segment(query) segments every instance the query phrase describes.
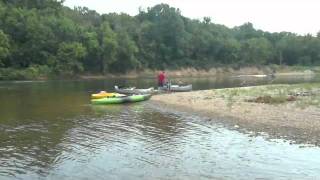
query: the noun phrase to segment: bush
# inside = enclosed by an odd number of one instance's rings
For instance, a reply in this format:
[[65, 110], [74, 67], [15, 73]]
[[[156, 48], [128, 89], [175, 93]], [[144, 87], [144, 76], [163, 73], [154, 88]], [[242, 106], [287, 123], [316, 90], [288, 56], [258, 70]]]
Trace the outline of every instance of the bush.
[[0, 80], [32, 80], [37, 79], [46, 78], [51, 75], [51, 69], [47, 66], [31, 66], [25, 69], [6, 68], [0, 68]]

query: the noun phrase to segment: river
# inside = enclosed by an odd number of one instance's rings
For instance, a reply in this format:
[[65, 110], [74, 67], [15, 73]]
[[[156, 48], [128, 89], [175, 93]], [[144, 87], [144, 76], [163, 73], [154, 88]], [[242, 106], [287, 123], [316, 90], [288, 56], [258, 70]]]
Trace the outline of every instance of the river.
[[[150, 101], [132, 104], [105, 106], [94, 106], [90, 104], [90, 94], [100, 90], [110, 90], [116, 84], [140, 87], [154, 86], [154, 79], [108, 79], [104, 80], [72, 81], [34, 81], [0, 82], [0, 179], [129, 179], [260, 179], [316, 179], [320, 177], [320, 147], [301, 144], [293, 144], [288, 141], [277, 139], [269, 139], [266, 135], [254, 136], [250, 132], [244, 133], [229, 128], [217, 120], [211, 121], [206, 118], [185, 112], [181, 112], [171, 109], [167, 109], [157, 106]], [[230, 77], [228, 78], [205, 78], [179, 79], [193, 84], [194, 89], [203, 89], [281, 83], [320, 82], [319, 77], [269, 78], [248, 78]]]

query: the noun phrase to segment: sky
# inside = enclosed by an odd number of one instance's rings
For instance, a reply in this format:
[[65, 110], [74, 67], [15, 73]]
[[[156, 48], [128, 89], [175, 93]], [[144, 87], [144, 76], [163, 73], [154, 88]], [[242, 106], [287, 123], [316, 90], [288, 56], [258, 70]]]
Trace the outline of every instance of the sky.
[[247, 22], [252, 22], [255, 28], [271, 32], [279, 32], [284, 31], [293, 32], [301, 35], [310, 34], [316, 35], [320, 30], [320, 0], [66, 0], [64, 4], [72, 8], [75, 6], [84, 6], [97, 11], [100, 14], [113, 12], [122, 13], [126, 13], [130, 15], [137, 15], [139, 7], [145, 9], [161, 3], [165, 3], [181, 10], [182, 15], [194, 19], [201, 19], [204, 17], [211, 17], [212, 22], [225, 25], [229, 27], [239, 26]]

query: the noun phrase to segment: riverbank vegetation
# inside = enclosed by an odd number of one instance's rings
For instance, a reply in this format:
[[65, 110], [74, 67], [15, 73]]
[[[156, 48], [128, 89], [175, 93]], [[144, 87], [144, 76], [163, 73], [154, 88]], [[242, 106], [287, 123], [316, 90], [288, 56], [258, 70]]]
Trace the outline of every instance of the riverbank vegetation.
[[237, 88], [223, 89], [213, 90], [215, 94], [214, 96], [226, 99], [229, 106], [238, 101], [240, 102], [262, 103], [275, 105], [291, 103], [293, 105], [298, 108], [306, 108], [310, 106], [316, 107], [320, 108], [320, 83], [304, 83], [306, 84], [282, 85], [269, 85], [250, 87], [243, 87]]
[[22, 0], [8, 1], [0, 0], [0, 79], [33, 79], [39, 77], [57, 76], [70, 77], [82, 74], [122, 74], [134, 71], [165, 69], [173, 70], [192, 67], [198, 70], [208, 70], [214, 67], [223, 67], [227, 66], [236, 69], [246, 66], [258, 67], [268, 65], [311, 66], [320, 65], [320, 32], [317, 37], [310, 35], [299, 35], [288, 32], [272, 33], [261, 30], [255, 29], [250, 22], [237, 27], [231, 28], [216, 23], [207, 16], [201, 20], [190, 19], [181, 15], [181, 11], [163, 3], [147, 9], [141, 9], [136, 16], [112, 13], [108, 14], [100, 14], [85, 7], [76, 7], [72, 9], [64, 6], [62, 1], [54, 0]]

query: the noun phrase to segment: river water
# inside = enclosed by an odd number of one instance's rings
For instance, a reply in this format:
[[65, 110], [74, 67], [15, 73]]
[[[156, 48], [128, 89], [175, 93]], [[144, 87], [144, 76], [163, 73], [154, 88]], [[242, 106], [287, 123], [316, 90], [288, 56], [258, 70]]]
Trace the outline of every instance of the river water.
[[[150, 101], [132, 104], [105, 106], [91, 106], [90, 101], [90, 94], [101, 89], [111, 90], [114, 84], [148, 87], [154, 85], [154, 79], [110, 79], [106, 80], [29, 82], [0, 82], [0, 179], [129, 179], [298, 179], [316, 179], [320, 177], [320, 147], [299, 144], [295, 144], [279, 139], [270, 140], [267, 136], [255, 136], [230, 129], [216, 119], [210, 121], [206, 118], [192, 114], [164, 108], [157, 106]], [[221, 88], [226, 87], [280, 83], [319, 82], [319, 77], [273, 78], [235, 78], [212, 79], [204, 78], [181, 80], [193, 84], [195, 89]]]

